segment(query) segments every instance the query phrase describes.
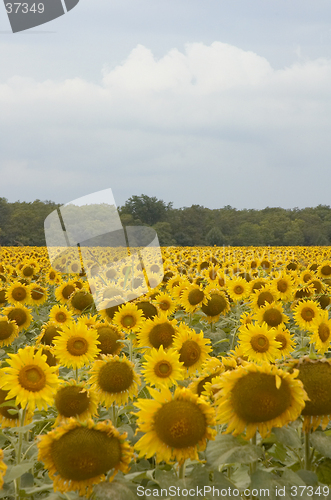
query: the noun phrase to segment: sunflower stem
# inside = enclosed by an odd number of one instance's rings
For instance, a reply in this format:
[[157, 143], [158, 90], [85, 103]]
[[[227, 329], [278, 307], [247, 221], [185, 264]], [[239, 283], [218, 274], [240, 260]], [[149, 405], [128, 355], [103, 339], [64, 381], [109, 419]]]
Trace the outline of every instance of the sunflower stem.
[[111, 419], [114, 426], [115, 427], [116, 427], [117, 421], [117, 412], [115, 402], [113, 402], [111, 408]]
[[[23, 433], [19, 431], [18, 440], [18, 445], [16, 457], [16, 465], [19, 465], [21, 462], [22, 456], [22, 451]], [[15, 499], [18, 500], [20, 499], [20, 477], [19, 477], [14, 480], [15, 490]], [[19, 418], [20, 426], [23, 427], [24, 425], [26, 412], [26, 408], [19, 410]]]
[[310, 445], [310, 432], [308, 429], [308, 431], [304, 433], [304, 439], [305, 457], [305, 470], [310, 470], [311, 466], [311, 462]]
[[79, 372], [78, 367], [76, 367], [75, 372], [75, 377], [77, 384], [79, 380]]
[[183, 479], [185, 478], [186, 462], [185, 460], [180, 466], [179, 469], [179, 479]]

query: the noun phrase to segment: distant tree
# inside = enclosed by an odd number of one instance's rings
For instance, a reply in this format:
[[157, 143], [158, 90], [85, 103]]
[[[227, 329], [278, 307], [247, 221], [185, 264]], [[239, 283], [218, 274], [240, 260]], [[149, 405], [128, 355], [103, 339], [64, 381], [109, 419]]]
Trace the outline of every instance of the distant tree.
[[119, 210], [120, 216], [127, 214], [131, 215], [135, 221], [152, 226], [158, 222], [162, 222], [165, 221], [168, 213], [172, 207], [172, 203], [166, 204], [163, 200], [159, 200], [155, 197], [150, 197], [143, 194], [140, 196], [133, 196], [127, 200], [124, 206], [120, 207]]
[[217, 246], [221, 246], [225, 243], [225, 239], [223, 234], [221, 230], [216, 227], [214, 227], [207, 233], [206, 237], [206, 241], [208, 245], [212, 246], [216, 245]]
[[157, 233], [159, 242], [161, 246], [172, 246], [176, 244], [176, 242], [172, 234], [172, 229], [170, 223], [166, 222], [157, 222], [153, 227], [153, 228], [156, 232]]

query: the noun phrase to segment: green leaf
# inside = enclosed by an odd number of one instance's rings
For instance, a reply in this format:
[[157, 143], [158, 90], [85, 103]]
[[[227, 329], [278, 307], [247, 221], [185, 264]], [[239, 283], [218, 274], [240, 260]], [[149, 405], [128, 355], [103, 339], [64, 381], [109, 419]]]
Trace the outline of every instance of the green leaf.
[[206, 452], [207, 460], [212, 466], [217, 467], [223, 464], [238, 463], [242, 463], [247, 464], [258, 460], [263, 455], [263, 451], [259, 446], [247, 444], [241, 444], [238, 439], [230, 435], [225, 435], [219, 434], [213, 442], [209, 442]]
[[331, 460], [327, 458], [322, 462], [322, 463], [317, 466], [316, 472], [318, 479], [321, 483], [326, 484], [326, 485], [331, 484]]
[[317, 486], [318, 481], [318, 477], [317, 476], [314, 472], [302, 469], [297, 471], [297, 475], [300, 476], [307, 486]]
[[4, 481], [7, 482], [13, 481], [15, 479], [21, 476], [28, 471], [34, 467], [34, 462], [24, 462], [24, 463], [10, 467], [8, 467], [8, 469], [4, 478]]
[[310, 441], [312, 446], [322, 455], [326, 457], [331, 458], [331, 436], [328, 436], [324, 434], [324, 433], [320, 431], [315, 431], [310, 437]]
[[15, 415], [20, 411], [17, 409], [8, 409], [7, 412], [11, 415]]
[[21, 476], [21, 480], [20, 484], [21, 488], [32, 488], [34, 485], [34, 476], [30, 472], [26, 472]]
[[15, 406], [15, 399], [11, 400], [5, 401], [4, 402], [0, 404], [0, 408], [2, 407], [11, 406]]
[[278, 441], [284, 445], [287, 446], [294, 448], [300, 448], [301, 446], [301, 440], [296, 430], [292, 428], [288, 427], [284, 427], [280, 428], [273, 428], [272, 431], [275, 435]]

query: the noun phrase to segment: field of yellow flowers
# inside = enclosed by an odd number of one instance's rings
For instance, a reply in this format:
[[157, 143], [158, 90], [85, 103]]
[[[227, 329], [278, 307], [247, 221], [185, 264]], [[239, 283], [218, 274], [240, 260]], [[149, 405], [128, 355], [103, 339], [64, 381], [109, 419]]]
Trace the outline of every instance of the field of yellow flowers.
[[[329, 247], [162, 247], [164, 278], [155, 288], [152, 276], [160, 272], [162, 264], [146, 260], [145, 266], [108, 268], [106, 280], [93, 270], [94, 261], [86, 262], [87, 270], [68, 253], [51, 267], [46, 247], [0, 247], [0, 497], [10, 500], [113, 499], [121, 500], [174, 497], [240, 499], [284, 498], [331, 499], [331, 351], [331, 256]], [[107, 251], [105, 247], [100, 252], [106, 263]]]

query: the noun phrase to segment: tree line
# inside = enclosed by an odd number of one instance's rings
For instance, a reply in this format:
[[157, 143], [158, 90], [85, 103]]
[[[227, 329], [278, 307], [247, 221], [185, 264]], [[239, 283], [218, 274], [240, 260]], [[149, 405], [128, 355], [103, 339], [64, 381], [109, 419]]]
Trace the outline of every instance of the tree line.
[[[284, 209], [279, 207], [260, 209], [246, 209], [238, 210], [228, 205], [218, 209], [211, 209], [198, 205], [194, 205], [177, 209], [170, 203], [145, 195], [131, 197], [118, 209], [123, 226], [148, 225], [156, 230], [161, 246], [221, 246], [225, 245], [238, 246], [290, 246], [331, 245], [331, 208], [327, 205], [319, 205], [315, 207]], [[18, 202], [10, 203], [6, 198], [0, 198], [0, 245], [5, 246], [41, 246], [45, 245], [44, 220], [52, 211], [61, 206], [51, 201]]]

